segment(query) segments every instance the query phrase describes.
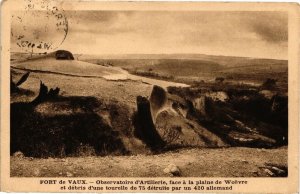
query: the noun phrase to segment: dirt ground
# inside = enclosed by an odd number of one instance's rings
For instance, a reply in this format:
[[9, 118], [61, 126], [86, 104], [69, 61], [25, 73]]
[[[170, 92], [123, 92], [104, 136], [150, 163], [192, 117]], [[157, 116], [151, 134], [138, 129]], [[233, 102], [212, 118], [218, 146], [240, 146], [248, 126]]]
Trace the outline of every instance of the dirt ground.
[[[23, 157], [11, 156], [10, 166], [11, 176], [16, 177], [164, 177], [173, 175], [164, 172], [165, 168], [172, 164], [176, 165], [180, 170], [180, 176], [187, 177], [264, 177], [273, 176], [272, 172], [268, 170], [268, 166], [280, 166], [287, 167], [287, 147], [283, 147], [274, 149], [248, 148], [242, 147], [233, 147], [229, 148], [215, 148], [217, 149], [203, 148], [179, 149], [180, 150], [166, 152], [162, 154], [153, 155], [111, 156], [99, 157], [101, 156], [79, 157], [53, 158], [44, 159], [40, 158]], [[120, 80], [116, 81], [99, 76], [92, 68], [90, 73], [96, 74], [96, 77], [86, 77], [70, 75], [63, 75], [51, 72], [31, 72], [27, 80], [20, 88], [23, 92], [19, 95], [11, 97], [11, 103], [16, 102], [31, 102], [38, 94], [41, 81], [51, 88], [59, 87], [61, 96], [69, 96], [94, 97], [105, 102], [114, 101], [127, 105], [130, 113], [136, 110], [136, 97], [140, 95], [145, 97], [149, 97], [152, 90], [153, 79], [144, 78], [140, 79], [133, 77], [135, 79]], [[26, 72], [14, 69], [20, 76]], [[168, 82], [157, 81], [153, 84], [163, 84]]]
[[[141, 95], [149, 96], [152, 89], [152, 85], [146, 84], [139, 81], [124, 80], [120, 81], [109, 81], [103, 78], [94, 78], [78, 77], [61, 75], [46, 73], [37, 73], [31, 72], [30, 76], [24, 84], [20, 87], [31, 91], [34, 93], [30, 98], [26, 95], [15, 97], [10, 100], [13, 102], [26, 101], [30, 101], [34, 99], [38, 94], [40, 85], [40, 80], [50, 88], [60, 87], [60, 95], [65, 96], [92, 96], [106, 100], [113, 100], [121, 102], [130, 106], [135, 107], [136, 101], [136, 96]], [[24, 72], [26, 71], [15, 70], [18, 72]]]
[[180, 170], [181, 176], [186, 177], [266, 177], [271, 176], [270, 171], [267, 170], [267, 165], [282, 166], [287, 166], [287, 147], [272, 149], [266, 149], [234, 147], [230, 148], [221, 148], [215, 149], [201, 148], [185, 149], [154, 155], [115, 156], [97, 157], [75, 157], [42, 159], [25, 157], [21, 157], [11, 156], [11, 176], [34, 177], [165, 177], [173, 175], [164, 173], [164, 169], [171, 164], [175, 164]]

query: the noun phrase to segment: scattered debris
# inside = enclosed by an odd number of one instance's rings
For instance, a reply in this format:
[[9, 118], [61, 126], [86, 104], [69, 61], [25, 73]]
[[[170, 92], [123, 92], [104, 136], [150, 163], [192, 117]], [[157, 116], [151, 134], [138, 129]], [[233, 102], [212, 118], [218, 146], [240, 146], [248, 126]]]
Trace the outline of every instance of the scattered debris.
[[272, 176], [274, 176], [274, 173], [268, 169], [267, 168], [263, 170], [269, 175]]
[[272, 169], [278, 173], [276, 174], [284, 174], [286, 172], [283, 170], [273, 166]]
[[73, 177], [73, 174], [69, 172], [66, 172], [66, 176], [69, 177]]
[[40, 170], [38, 168], [34, 168], [36, 169], [33, 169], [33, 172], [34, 176], [40, 176]]
[[169, 164], [163, 171], [164, 173], [173, 175], [174, 176], [179, 176], [181, 175], [179, 167], [174, 164]]
[[272, 172], [272, 176], [275, 177], [287, 177], [288, 175], [288, 170], [286, 166], [275, 164], [269, 163], [265, 163], [266, 166], [264, 168], [269, 171]]
[[31, 102], [34, 105], [36, 105], [47, 100], [53, 99], [54, 98], [58, 96], [60, 89], [61, 88], [56, 87], [55, 89], [51, 88], [50, 89], [49, 91], [48, 88], [41, 80], [40, 84], [40, 88], [38, 96]]

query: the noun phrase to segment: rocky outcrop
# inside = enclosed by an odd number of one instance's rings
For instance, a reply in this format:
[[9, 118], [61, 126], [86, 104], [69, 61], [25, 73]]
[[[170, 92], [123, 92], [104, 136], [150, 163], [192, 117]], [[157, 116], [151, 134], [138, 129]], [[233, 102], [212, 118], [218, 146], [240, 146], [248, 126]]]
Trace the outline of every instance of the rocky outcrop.
[[225, 102], [227, 99], [228, 101], [228, 94], [227, 96], [226, 92], [220, 91], [216, 91], [218, 92], [209, 92], [205, 93], [205, 97], [206, 96], [210, 98], [214, 101], [218, 101]]
[[212, 133], [204, 127], [193, 121], [175, 113], [167, 110], [163, 110], [157, 117], [157, 120], [155, 125], [157, 130], [162, 138], [166, 143], [166, 147], [172, 148], [181, 147], [224, 147], [228, 146], [223, 140], [216, 135]]
[[153, 151], [160, 149], [164, 146], [165, 142], [162, 139], [158, 133], [154, 124], [154, 123], [150, 106], [150, 101], [146, 98], [138, 95], [137, 100], [137, 111], [134, 117], [134, 121], [133, 121], [135, 128], [135, 135], [148, 145]]
[[196, 98], [192, 101], [193, 105], [194, 108], [198, 111], [199, 111], [200, 114], [205, 116], [206, 114], [206, 105], [205, 107], [206, 102], [206, 98], [205, 96], [201, 96], [197, 98]]
[[201, 90], [201, 88], [187, 88], [183, 89], [179, 88], [171, 88], [172, 94], [184, 97], [190, 102], [190, 106], [187, 119], [196, 121], [199, 125], [209, 130], [212, 134], [216, 135], [226, 143], [232, 146], [260, 147], [264, 147], [268, 148], [276, 146], [285, 145], [287, 142], [288, 127], [287, 123], [288, 119], [288, 98], [274, 93], [252, 89], [239, 88], [235, 86], [235, 88], [224, 88], [223, 90], [211, 92]]
[[176, 95], [170, 94], [162, 88], [158, 86], [154, 86], [149, 101], [147, 98], [139, 96], [137, 99], [137, 104], [138, 110], [135, 117], [135, 129], [137, 136], [153, 149], [153, 147], [159, 149], [165, 149], [179, 147], [223, 147], [228, 146], [223, 140], [189, 118], [188, 117], [193, 108], [188, 102], [188, 101]]
[[149, 101], [150, 103], [151, 113], [153, 122], [155, 123], [156, 119], [156, 117], [159, 113], [160, 112], [164, 109], [167, 104], [168, 99], [167, 98], [167, 93], [164, 89], [160, 87], [155, 85], [152, 90]]
[[[41, 82], [40, 90], [35, 99], [29, 102], [11, 102], [11, 154], [20, 151], [26, 156], [44, 157], [55, 156], [100, 155], [154, 152], [185, 147], [222, 147], [233, 146], [264, 147], [268, 148], [287, 144], [288, 140], [287, 122], [288, 100], [287, 96], [275, 95], [269, 98], [261, 94], [256, 90], [247, 91], [243, 90], [219, 91], [210, 92], [199, 88], [173, 88], [173, 92], [169, 92], [158, 86], [154, 86], [149, 98], [138, 96], [136, 100], [136, 113], [133, 107], [113, 101], [105, 102], [101, 99], [84, 96], [59, 96], [60, 88], [49, 88]], [[26, 80], [29, 74], [25, 74], [20, 80]]]

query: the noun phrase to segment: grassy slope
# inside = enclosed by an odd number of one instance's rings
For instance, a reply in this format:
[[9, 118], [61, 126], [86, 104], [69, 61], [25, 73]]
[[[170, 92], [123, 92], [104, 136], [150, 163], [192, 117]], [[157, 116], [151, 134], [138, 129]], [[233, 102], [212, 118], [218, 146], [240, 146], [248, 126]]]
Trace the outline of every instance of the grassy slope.
[[172, 55], [139, 55], [105, 56], [87, 56], [83, 55], [78, 58], [81, 60], [102, 65], [108, 65], [117, 66], [128, 70], [129, 72], [145, 76], [156, 77], [160, 79], [169, 79], [189, 83], [193, 81], [208, 80], [214, 80], [215, 77], [222, 76], [226, 78], [234, 79], [236, 81], [249, 81], [259, 83], [263, 82], [267, 77], [271, 77], [277, 79], [284, 84], [287, 80], [287, 70], [288, 64], [287, 60], [263, 59], [259, 59], [240, 57], [217, 56], [189, 54], [185, 55]]
[[73, 60], [57, 60], [54, 58], [50, 57], [46, 57], [46, 58], [35, 59], [33, 60], [29, 60], [22, 62], [13, 63], [12, 66], [15, 67], [25, 69], [29, 69], [33, 70], [44, 71], [60, 73], [73, 75], [88, 76], [101, 76], [120, 73], [116, 70], [108, 67], [105, 67], [86, 62], [79, 61]]
[[[170, 79], [181, 82], [186, 82], [205, 80], [214, 80], [215, 77], [221, 76], [238, 81], [249, 81], [259, 83], [263, 82], [268, 76], [279, 80], [280, 84], [286, 87], [288, 62], [287, 60], [263, 59], [259, 59], [242, 57], [220, 56], [197, 54], [171, 54], [161, 55], [157, 54], [121, 55], [75, 55], [73, 56], [78, 60], [101, 65], [110, 65], [123, 68], [132, 73], [145, 76], [156, 77], [162, 79]], [[67, 62], [60, 62], [59, 68], [53, 61], [49, 61], [49, 57], [53, 57], [51, 53], [44, 56], [32, 56], [33, 60], [30, 60], [31, 65], [26, 62], [22, 62], [19, 64], [23, 67], [25, 65], [30, 67], [37, 68], [36, 64], [44, 65], [40, 62], [45, 60], [45, 63], [51, 63], [51, 70], [75, 73], [80, 73], [81, 63], [88, 67], [85, 68], [85, 74], [95, 76], [95, 74], [99, 75], [98, 71], [114, 71], [109, 68], [101, 67], [95, 67], [83, 62], [71, 62], [74, 68], [70, 69]], [[11, 57], [13, 62], [22, 60], [29, 56], [19, 53], [13, 53]], [[45, 67], [37, 67], [41, 69]]]
[[[126, 104], [131, 107], [136, 107], [136, 96], [141, 95], [145, 96], [149, 96], [153, 87], [149, 84], [145, 84], [139, 81], [109, 81], [102, 78], [93, 78], [79, 77], [60, 75], [55, 74], [45, 73], [32, 72], [26, 82], [21, 85], [20, 88], [34, 92], [29, 96], [23, 95], [12, 98], [12, 102], [21, 101], [30, 101], [34, 99], [34, 97], [38, 95], [40, 84], [40, 79], [50, 88], [60, 87], [60, 94], [64, 96], [92, 96], [103, 99], [106, 101], [114, 100]], [[15, 71], [24, 73], [26, 71], [14, 70]], [[18, 79], [13, 77], [13, 79], [19, 80]]]
[[182, 76], [199, 76], [203, 72], [212, 72], [223, 68], [218, 64], [214, 62], [201, 60], [179, 59], [90, 59], [85, 61], [101, 65], [110, 64], [113, 66], [121, 67], [131, 72], [138, 71], [147, 71], [151, 70], [152, 71], [163, 75]]

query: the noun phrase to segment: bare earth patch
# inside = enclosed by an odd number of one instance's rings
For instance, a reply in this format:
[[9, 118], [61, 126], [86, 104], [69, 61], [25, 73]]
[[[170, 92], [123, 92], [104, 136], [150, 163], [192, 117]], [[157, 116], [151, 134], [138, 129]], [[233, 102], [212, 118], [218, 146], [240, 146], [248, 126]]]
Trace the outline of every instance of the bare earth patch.
[[287, 147], [275, 149], [264, 149], [250, 148], [235, 147], [231, 148], [211, 149], [206, 148], [202, 149], [184, 149], [174, 152], [168, 152], [163, 154], [153, 155], [117, 156], [93, 157], [80, 157], [54, 158], [42, 159], [11, 156], [11, 176], [24, 177], [76, 177], [162, 177], [171, 176], [163, 171], [169, 164], [175, 164], [181, 170], [181, 176], [188, 177], [264, 177], [272, 176], [267, 169], [268, 165], [273, 164], [276, 166], [287, 166]]

